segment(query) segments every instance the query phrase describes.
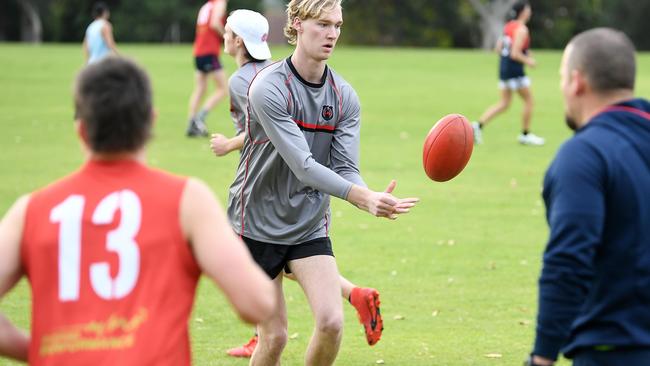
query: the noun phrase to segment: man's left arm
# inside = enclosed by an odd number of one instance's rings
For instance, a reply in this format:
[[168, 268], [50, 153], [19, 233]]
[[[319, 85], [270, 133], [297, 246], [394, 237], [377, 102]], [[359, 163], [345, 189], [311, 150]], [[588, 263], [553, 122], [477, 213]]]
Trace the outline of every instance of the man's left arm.
[[604, 168], [598, 159], [598, 153], [590, 146], [583, 141], [573, 139], [563, 146], [550, 168], [545, 181], [544, 196], [547, 206], [547, 217], [550, 229], [549, 240], [544, 254], [542, 271], [539, 281], [539, 306], [535, 341], [533, 353], [543, 364], [551, 360], [556, 360], [561, 348], [566, 345], [570, 332], [571, 325], [577, 316], [593, 279], [594, 269], [594, 259], [597, 248], [601, 243], [605, 213]]

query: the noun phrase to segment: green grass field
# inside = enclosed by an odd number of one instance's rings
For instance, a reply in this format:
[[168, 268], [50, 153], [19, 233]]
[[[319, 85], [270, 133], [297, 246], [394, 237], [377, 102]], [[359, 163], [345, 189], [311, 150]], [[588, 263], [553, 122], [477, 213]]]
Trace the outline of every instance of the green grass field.
[[[545, 147], [518, 146], [520, 100], [484, 130], [484, 144], [476, 148], [467, 168], [458, 178], [444, 184], [429, 181], [422, 171], [421, 150], [424, 136], [439, 117], [449, 113], [462, 113], [472, 120], [497, 99], [496, 55], [478, 51], [355, 48], [340, 46], [330, 64], [356, 88], [362, 103], [361, 171], [370, 188], [383, 189], [393, 177], [397, 180], [397, 196], [418, 196], [422, 200], [411, 213], [394, 222], [373, 217], [344, 202], [334, 200], [332, 236], [340, 272], [355, 283], [380, 289], [385, 326], [383, 338], [375, 347], [368, 347], [352, 307], [345, 304], [345, 334], [336, 365], [375, 365], [382, 359], [386, 365], [518, 365], [529, 351], [533, 340], [536, 308], [536, 283], [547, 232], [540, 192], [543, 174], [559, 145], [571, 135], [564, 125], [558, 73], [560, 52], [537, 51], [538, 68], [530, 71], [536, 103], [532, 131], [548, 139]], [[80, 166], [82, 159], [72, 124], [72, 79], [83, 64], [80, 45], [52, 45], [32, 46], [0, 44], [0, 172], [0, 212], [4, 213], [20, 194], [36, 189]], [[137, 59], [151, 74], [159, 116], [148, 158], [152, 165], [206, 180], [224, 203], [233, 176], [239, 155], [217, 158], [211, 156], [206, 139], [189, 139], [184, 136], [187, 102], [194, 82], [190, 46], [119, 45], [123, 53]], [[240, 323], [213, 284], [202, 281], [190, 324], [195, 365], [245, 365], [248, 361], [228, 358], [224, 351], [249, 339], [253, 329]], [[298, 285], [286, 281], [290, 338], [284, 354], [283, 365], [300, 365], [313, 326], [310, 311]], [[29, 327], [30, 302], [28, 284], [24, 281], [0, 302], [0, 309], [21, 326]], [[233, 132], [225, 102], [208, 116], [210, 129], [232, 136]], [[650, 96], [650, 54], [640, 55], [637, 95]], [[274, 48], [275, 59], [289, 55], [289, 48]], [[223, 58], [228, 74], [236, 70], [232, 59]], [[13, 364], [1, 359], [0, 364]]]

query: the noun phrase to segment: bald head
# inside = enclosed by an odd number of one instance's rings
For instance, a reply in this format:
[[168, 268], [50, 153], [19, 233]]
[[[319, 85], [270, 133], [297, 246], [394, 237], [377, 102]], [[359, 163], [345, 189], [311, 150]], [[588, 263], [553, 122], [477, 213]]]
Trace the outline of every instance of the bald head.
[[596, 28], [576, 35], [567, 46], [567, 61], [568, 71], [579, 69], [586, 78], [593, 90], [598, 93], [606, 93], [619, 90], [634, 90], [636, 68], [635, 57], [635, 49], [632, 43], [624, 33], [610, 28]]

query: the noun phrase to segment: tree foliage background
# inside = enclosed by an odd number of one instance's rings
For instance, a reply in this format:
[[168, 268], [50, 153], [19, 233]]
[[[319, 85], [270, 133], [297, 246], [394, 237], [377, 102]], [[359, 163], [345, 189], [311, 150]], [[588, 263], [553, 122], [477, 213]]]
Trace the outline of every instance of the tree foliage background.
[[[194, 35], [197, 11], [206, 0], [101, 0], [110, 7], [115, 39], [119, 42], [192, 42]], [[0, 0], [0, 40], [20, 41], [21, 23], [27, 21], [21, 9], [21, 3], [31, 3], [37, 8], [43, 25], [42, 42], [81, 42], [84, 37], [85, 29], [92, 20], [92, 10], [95, 0]], [[263, 11], [262, 0], [228, 0], [228, 10], [243, 8]]]
[[[482, 42], [481, 16], [469, 0], [343, 0], [345, 21], [342, 42], [369, 45], [431, 47], [480, 47]], [[609, 26], [623, 30], [630, 36], [639, 49], [650, 50], [650, 24], [646, 19], [650, 11], [650, 0], [530, 0], [534, 12], [530, 25], [534, 48], [562, 48], [573, 35], [583, 30], [599, 26]], [[205, 0], [103, 0], [111, 7], [115, 37], [118, 42], [192, 42], [196, 13]], [[48, 42], [80, 42], [91, 19], [92, 0], [1, 0], [0, 5], [0, 40], [18, 41], [25, 38], [20, 36], [31, 22], [25, 11], [25, 4], [31, 4], [36, 8], [42, 24], [42, 40]], [[266, 3], [287, 3], [282, 0], [229, 0], [229, 10], [244, 8], [262, 11]], [[495, 3], [500, 0], [479, 0], [483, 4]]]
[[[413, 0], [403, 1], [381, 0], [345, 0], [344, 5], [344, 13], [345, 19], [343, 40], [357, 44], [421, 46], [426, 47], [477, 47], [481, 45], [480, 15], [467, 0]], [[650, 12], [650, 0], [530, 0], [533, 12], [529, 26], [535, 48], [562, 48], [573, 35], [590, 28], [602, 26], [614, 27], [624, 31], [630, 37], [639, 49], [650, 50], [650, 23], [646, 20]], [[486, 5], [490, 0], [481, 0]]]

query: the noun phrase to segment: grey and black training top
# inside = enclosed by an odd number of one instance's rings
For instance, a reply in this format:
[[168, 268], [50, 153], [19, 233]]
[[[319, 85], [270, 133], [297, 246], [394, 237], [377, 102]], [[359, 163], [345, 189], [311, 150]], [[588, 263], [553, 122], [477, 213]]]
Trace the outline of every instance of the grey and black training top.
[[248, 96], [248, 117], [245, 130], [246, 136], [235, 180], [229, 189], [228, 216], [236, 232], [251, 239], [275, 244], [292, 245], [327, 236], [330, 224], [330, 194], [345, 200], [353, 184], [365, 186], [358, 167], [359, 157], [360, 110], [358, 97], [352, 87], [335, 72], [326, 67], [320, 83], [314, 84], [302, 79], [288, 58], [268, 66], [257, 74], [250, 86]]
[[262, 61], [253, 61], [243, 64], [229, 79], [230, 112], [236, 133], [238, 135], [244, 132], [247, 115], [246, 110], [248, 89], [251, 82], [257, 73], [265, 67], [271, 64], [272, 60], [266, 60]]

